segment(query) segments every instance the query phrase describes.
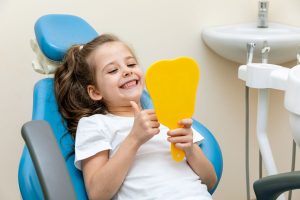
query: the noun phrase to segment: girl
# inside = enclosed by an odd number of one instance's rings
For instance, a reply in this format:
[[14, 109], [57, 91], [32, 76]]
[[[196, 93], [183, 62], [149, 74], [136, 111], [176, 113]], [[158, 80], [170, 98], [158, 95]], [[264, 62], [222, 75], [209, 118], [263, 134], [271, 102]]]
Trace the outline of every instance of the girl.
[[[172, 199], [207, 200], [212, 198], [207, 190], [213, 187], [216, 182], [216, 175], [213, 167], [196, 143], [201, 141], [203, 137], [197, 133], [193, 135], [192, 119], [184, 119], [178, 122], [182, 127], [171, 131], [159, 123], [154, 110], [142, 110], [140, 100], [144, 85], [144, 77], [133, 52], [128, 46], [113, 35], [104, 34], [83, 46], [77, 45], [71, 47], [68, 51], [62, 64], [57, 70], [55, 76], [55, 92], [59, 109], [67, 123], [67, 127], [75, 139], [75, 166], [82, 171], [89, 199], [119, 199], [123, 200], [144, 199]], [[170, 155], [169, 142], [175, 143], [177, 147], [185, 151], [186, 160], [179, 163], [172, 160]]]

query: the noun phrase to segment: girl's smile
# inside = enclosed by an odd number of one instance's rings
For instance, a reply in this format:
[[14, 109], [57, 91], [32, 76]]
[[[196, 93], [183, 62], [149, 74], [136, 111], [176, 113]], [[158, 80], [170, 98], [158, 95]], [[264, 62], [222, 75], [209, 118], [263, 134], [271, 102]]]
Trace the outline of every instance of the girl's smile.
[[137, 79], [133, 79], [126, 81], [123, 85], [122, 82], [120, 88], [125, 89], [129, 89], [133, 88], [139, 84], [139, 80]]

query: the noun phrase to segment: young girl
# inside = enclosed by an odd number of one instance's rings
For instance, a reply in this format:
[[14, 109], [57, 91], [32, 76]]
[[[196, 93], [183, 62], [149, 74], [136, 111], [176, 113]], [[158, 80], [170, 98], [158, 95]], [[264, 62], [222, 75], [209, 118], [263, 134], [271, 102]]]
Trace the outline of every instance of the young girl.
[[[154, 110], [142, 110], [140, 100], [144, 85], [144, 77], [133, 51], [124, 43], [112, 35], [105, 34], [84, 45], [75, 45], [69, 49], [62, 64], [57, 70], [55, 76], [55, 91], [59, 109], [66, 122], [69, 130], [75, 138], [75, 166], [82, 171], [89, 199], [115, 199], [127, 200], [142, 199], [207, 200], [212, 198], [207, 190], [213, 187], [216, 182], [216, 175], [213, 167], [196, 143], [204, 138], [198, 133], [193, 134], [192, 119], [184, 119], [178, 122], [183, 127], [171, 130], [159, 123]], [[186, 160], [178, 163], [172, 160], [170, 153], [170, 142], [175, 143], [177, 147], [185, 151]]]

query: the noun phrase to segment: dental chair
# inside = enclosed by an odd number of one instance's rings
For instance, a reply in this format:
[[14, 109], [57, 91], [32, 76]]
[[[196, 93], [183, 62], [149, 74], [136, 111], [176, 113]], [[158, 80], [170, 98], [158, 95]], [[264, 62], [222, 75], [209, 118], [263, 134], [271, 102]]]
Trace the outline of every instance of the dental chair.
[[[18, 178], [20, 191], [23, 199], [28, 200], [50, 199], [59, 200], [77, 199], [82, 200], [88, 199], [85, 188], [81, 171], [77, 170], [74, 165], [74, 140], [68, 132], [66, 128], [66, 124], [58, 111], [54, 93], [53, 82], [53, 78], [45, 78], [36, 83], [34, 89], [32, 120], [24, 124], [21, 131], [25, 144], [19, 167]], [[62, 60], [67, 49], [74, 44], [84, 44], [96, 37], [98, 34], [88, 23], [81, 18], [72, 15], [52, 14], [40, 17], [35, 24], [35, 32], [36, 40], [31, 40], [31, 46], [38, 58], [32, 63], [34, 70], [40, 73], [49, 74], [54, 72], [58, 64]], [[210, 192], [212, 194], [215, 190], [221, 178], [223, 167], [222, 153], [216, 140], [209, 130], [195, 119], [192, 127], [204, 136], [205, 140], [199, 145], [205, 154], [212, 163], [217, 173], [218, 182]], [[153, 106], [148, 93], [144, 90], [141, 100], [143, 108], [152, 108]]]

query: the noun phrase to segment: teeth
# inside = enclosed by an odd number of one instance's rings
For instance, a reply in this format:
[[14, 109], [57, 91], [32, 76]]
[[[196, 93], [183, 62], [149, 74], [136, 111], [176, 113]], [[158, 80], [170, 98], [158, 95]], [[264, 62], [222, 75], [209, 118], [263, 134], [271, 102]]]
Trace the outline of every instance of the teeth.
[[121, 87], [126, 89], [129, 88], [130, 88], [136, 85], [137, 83], [137, 81], [135, 80], [128, 82]]

